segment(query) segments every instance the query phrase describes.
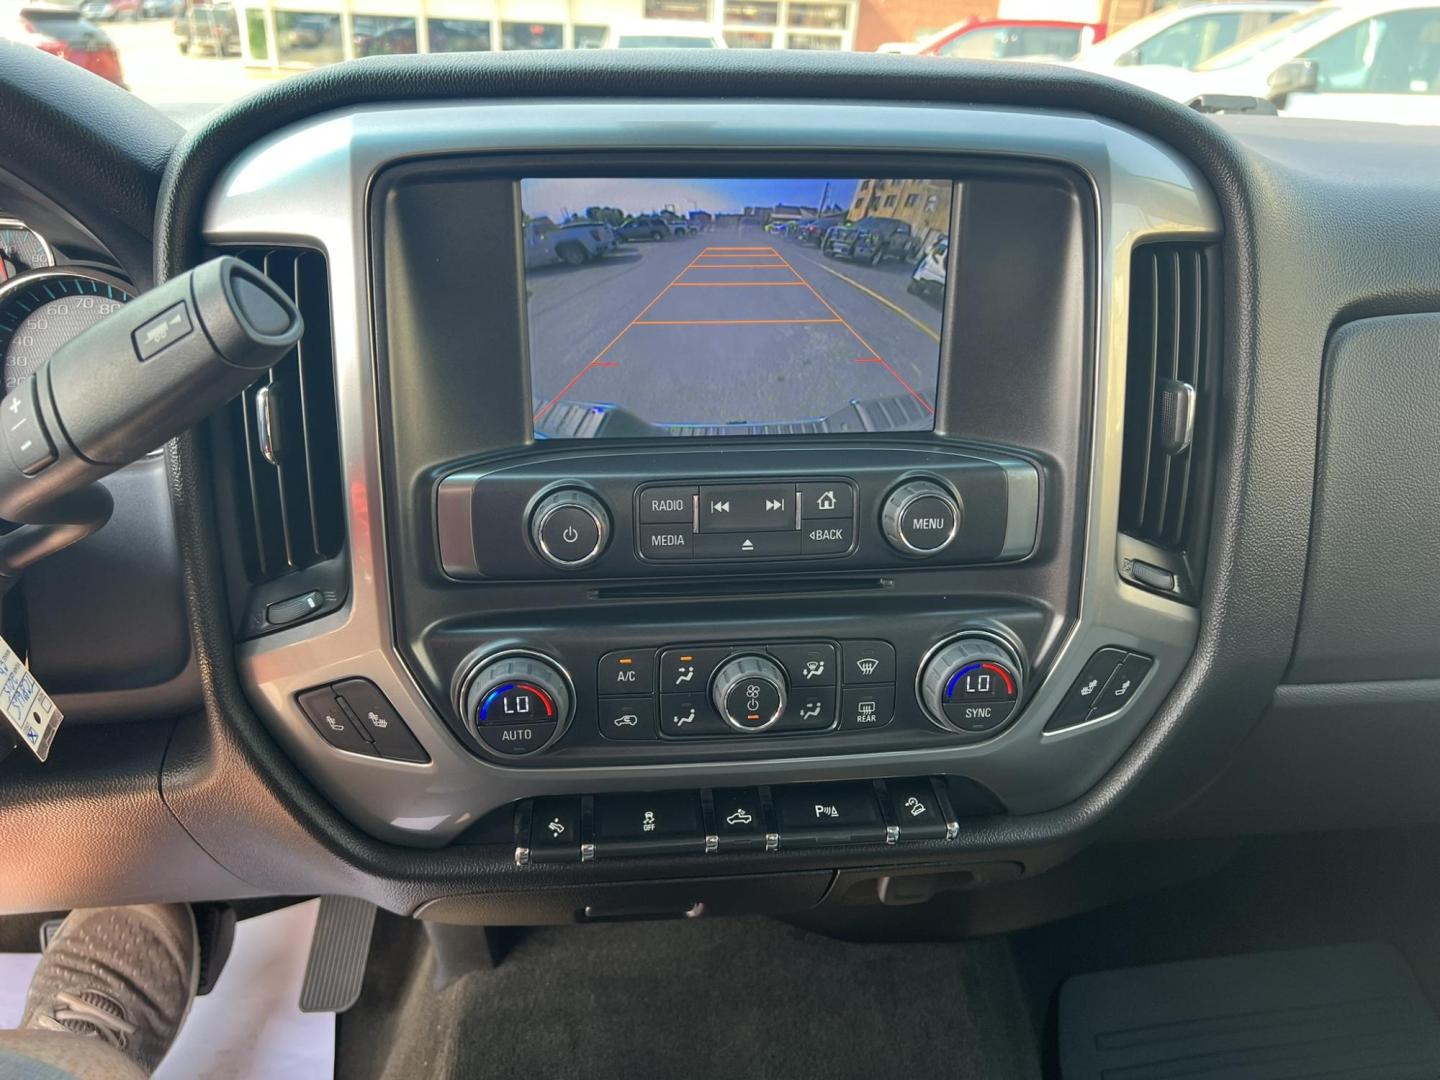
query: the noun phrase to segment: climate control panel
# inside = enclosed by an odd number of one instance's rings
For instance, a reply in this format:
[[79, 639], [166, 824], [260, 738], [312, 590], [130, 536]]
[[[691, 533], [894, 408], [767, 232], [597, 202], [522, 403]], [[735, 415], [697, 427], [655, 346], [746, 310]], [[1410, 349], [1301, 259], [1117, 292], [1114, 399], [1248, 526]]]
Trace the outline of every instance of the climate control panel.
[[687, 645], [611, 652], [600, 658], [597, 675], [599, 733], [604, 739], [621, 741], [691, 740], [704, 739], [741, 740], [745, 738], [883, 728], [894, 714], [895, 653], [891, 643], [880, 641], [816, 641], [741, 645]]
[[847, 740], [857, 736], [871, 748], [885, 731], [971, 741], [997, 733], [1015, 716], [1024, 694], [1025, 662], [1018, 645], [997, 630], [977, 629], [955, 633], [906, 665], [891, 642], [877, 639], [799, 640], [682, 643], [608, 651], [593, 662], [593, 672], [570, 673], [560, 660], [525, 648], [471, 656], [457, 680], [457, 703], [466, 729], [491, 757], [525, 760], [561, 748], [573, 754], [609, 747], [612, 756], [667, 747], [704, 754], [798, 739]]

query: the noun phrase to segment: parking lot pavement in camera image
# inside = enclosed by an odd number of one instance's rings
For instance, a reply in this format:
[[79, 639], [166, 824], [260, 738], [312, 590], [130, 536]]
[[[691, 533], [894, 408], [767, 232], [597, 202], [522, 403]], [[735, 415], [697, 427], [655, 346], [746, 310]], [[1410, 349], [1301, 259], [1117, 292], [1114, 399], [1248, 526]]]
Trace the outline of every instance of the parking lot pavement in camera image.
[[551, 401], [563, 399], [617, 404], [653, 423], [789, 422], [833, 413], [852, 401], [910, 394], [933, 409], [939, 346], [939, 310], [906, 293], [911, 264], [903, 261], [872, 267], [823, 258], [815, 251], [753, 229], [708, 232], [672, 240], [623, 245], [617, 252], [579, 268], [561, 267], [531, 272], [528, 282], [534, 384], [542, 416]]

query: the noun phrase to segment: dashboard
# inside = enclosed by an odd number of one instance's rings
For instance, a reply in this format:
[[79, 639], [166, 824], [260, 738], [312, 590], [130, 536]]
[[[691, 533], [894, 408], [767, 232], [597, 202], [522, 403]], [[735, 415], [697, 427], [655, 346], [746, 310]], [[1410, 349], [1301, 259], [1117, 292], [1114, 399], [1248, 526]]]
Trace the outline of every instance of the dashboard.
[[[190, 137], [156, 176], [156, 278], [221, 252], [242, 257], [292, 296], [308, 327], [294, 354], [149, 468], [132, 509], [176, 538], [154, 550], [185, 604], [147, 680], [83, 679], [74, 742], [86, 770], [127, 769], [174, 861], [163, 880], [210, 895], [339, 889], [442, 921], [567, 919], [587, 910], [781, 910], [837, 902], [845, 884], [966, 871], [961, 889], [1036, 879], [1098, 838], [1245, 832], [1355, 820], [1316, 792], [1398, 768], [1440, 668], [1432, 639], [1385, 628], [1425, 625], [1433, 580], [1403, 588], [1360, 551], [1371, 425], [1395, 403], [1397, 367], [1422, 384], [1440, 285], [1416, 238], [1438, 210], [1396, 174], [1322, 178], [1328, 167], [1254, 120], [1216, 122], [1079, 73], [1009, 76], [839, 57], [803, 74], [751, 57], [756, 94], [708, 100], [733, 75], [710, 58], [621, 70], [594, 56], [554, 96], [543, 57], [499, 77], [481, 62], [416, 97], [401, 63], [368, 64], [325, 87], [304, 78]], [[0, 337], [9, 381], [149, 280], [96, 260], [68, 260], [21, 219], [1, 224]], [[1349, 242], [1337, 221], [1360, 204], [1373, 210], [1382, 264], [1336, 259], [1318, 280], [1298, 262], [1297, 235], [1319, 229], [1316, 258]], [[1317, 747], [1313, 734], [1345, 726], [1359, 684], [1390, 720], [1368, 761]], [[1434, 501], [1385, 502], [1387, 558], [1415, 566]], [[1421, 423], [1403, 427], [1382, 456], [1392, 478], [1422, 476]], [[68, 885], [26, 860], [27, 905], [60, 899]], [[1360, 816], [1434, 814], [1418, 788], [1413, 803], [1356, 800]], [[1330, 641], [1350, 611], [1366, 632], [1338, 661]], [[25, 589], [31, 611], [52, 606], [64, 585], [38, 580]], [[102, 575], [115, 553], [81, 544], [73, 555]], [[1337, 124], [1320, 145], [1382, 136]], [[1332, 598], [1362, 580], [1382, 601]], [[134, 867], [99, 875], [134, 890]]]
[[[1173, 582], [1157, 591], [1120, 579], [1118, 468], [1122, 444], [1104, 438], [1122, 404], [1126, 351], [1106, 311], [1116, 275], [1149, 241], [1200, 249], [1219, 240], [1220, 222], [1200, 182], [1177, 158], [1108, 126], [1033, 116], [1024, 153], [1006, 135], [1016, 116], [973, 109], [957, 141], [943, 112], [894, 106], [836, 106], [834, 145], [804, 155], [805, 110], [778, 104], [647, 106], [577, 102], [563, 110], [519, 105], [357, 113], [284, 134], [234, 165], [212, 199], [205, 238], [222, 249], [262, 235], [328, 251], [332, 272], [355, 287], [355, 326], [334, 322], [337, 356], [378, 334], [376, 380], [336, 378], [342, 473], [376, 473], [381, 491], [419, 495], [386, 502], [396, 527], [367, 552], [351, 514], [352, 556], [375, 567], [375, 586], [351, 579], [348, 606], [247, 642], [239, 662], [277, 735], [346, 813], [387, 840], [435, 844], [516, 799], [749, 784], [955, 775], [1009, 807], [1049, 810], [1085, 791], [1133, 738], [1194, 645], [1194, 610]], [[566, 148], [556, 199], [580, 203], [601, 184], [569, 175], [693, 173], [684, 190], [756, 188], [756, 177], [944, 175], [961, 192], [946, 224], [949, 286], [931, 322], [942, 335], [898, 337], [886, 366], [911, 365], [910, 342], [926, 344], [933, 375], [875, 373], [854, 326], [903, 272], [858, 279], [853, 258], [809, 249], [740, 219], [599, 256], [584, 268], [525, 269], [515, 241], [531, 176], [559, 171], [544, 154]], [[558, 274], [603, 273], [610, 258], [627, 264], [592, 290], [615, 316], [577, 350], [544, 311]], [[415, 740], [406, 762], [355, 739], [366, 727], [345, 724], [348, 679], [379, 693]], [[915, 415], [889, 428], [773, 433], [798, 419], [906, 396], [903, 385], [918, 386]], [[780, 419], [752, 411], [780, 379], [840, 383], [827, 403], [801, 397]], [[611, 435], [618, 418], [701, 426], [701, 434]], [[346, 265], [356, 218], [368, 219], [373, 278]], [[596, 439], [578, 439], [559, 410], [599, 411], [588, 386], [606, 403]], [[637, 208], [664, 200], [649, 178], [602, 186]], [[591, 382], [541, 374], [555, 349]], [[734, 387], [724, 432], [709, 413], [724, 385]], [[1118, 669], [1112, 695], [1116, 708], [1083, 708]], [[1002, 244], [1013, 278], [999, 281], [987, 271]], [[1023, 323], [1003, 317], [1006, 294], [1029, 312]], [[757, 357], [780, 373], [755, 388]], [[1016, 408], [1016, 380], [1040, 391]], [[391, 124], [403, 124], [405, 141], [388, 150]], [[665, 153], [700, 141], [713, 150]]]

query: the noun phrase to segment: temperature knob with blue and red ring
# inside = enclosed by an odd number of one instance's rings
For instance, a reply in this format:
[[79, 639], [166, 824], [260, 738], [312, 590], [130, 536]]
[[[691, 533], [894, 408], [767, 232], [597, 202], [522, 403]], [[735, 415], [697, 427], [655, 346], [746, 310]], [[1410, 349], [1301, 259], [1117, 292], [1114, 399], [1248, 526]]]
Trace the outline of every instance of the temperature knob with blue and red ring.
[[573, 697], [568, 676], [556, 663], [536, 654], [512, 653], [477, 662], [461, 685], [460, 702], [464, 721], [471, 734], [492, 751], [509, 756], [527, 755], [545, 749], [561, 736], [569, 722]]
[[950, 640], [932, 654], [920, 671], [918, 691], [920, 699], [930, 719], [942, 728], [966, 735], [990, 734], [1010, 720], [1019, 702], [1022, 690], [1023, 664], [1016, 650], [997, 635], [980, 631], [970, 631]]

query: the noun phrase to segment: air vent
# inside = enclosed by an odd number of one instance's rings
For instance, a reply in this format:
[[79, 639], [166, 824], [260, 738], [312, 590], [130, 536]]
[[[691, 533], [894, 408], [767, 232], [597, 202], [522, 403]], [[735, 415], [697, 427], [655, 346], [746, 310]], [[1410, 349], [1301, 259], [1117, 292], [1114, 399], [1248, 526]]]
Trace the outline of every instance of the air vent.
[[1120, 518], [1120, 531], [1160, 548], [1179, 552], [1187, 547], [1200, 487], [1197, 474], [1209, 418], [1213, 361], [1212, 284], [1207, 247], [1187, 244], [1159, 244], [1140, 247], [1133, 257]]
[[344, 545], [343, 499], [334, 386], [334, 363], [327, 271], [324, 256], [314, 251], [276, 248], [241, 248], [228, 251], [261, 271], [294, 299], [305, 321], [305, 332], [294, 350], [228, 407], [232, 447], [231, 467], [241, 475], [232, 478], [237, 504], [234, 518], [246, 575], [252, 586], [272, 582], [340, 555]]

